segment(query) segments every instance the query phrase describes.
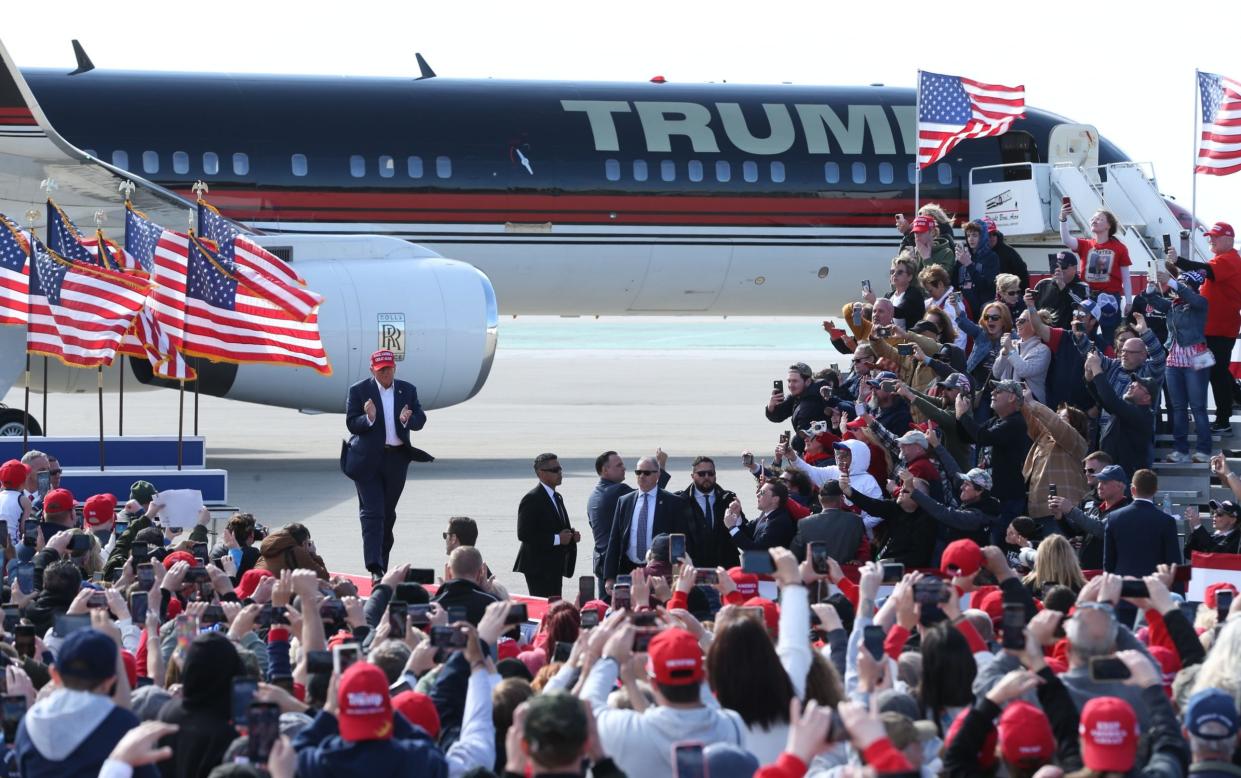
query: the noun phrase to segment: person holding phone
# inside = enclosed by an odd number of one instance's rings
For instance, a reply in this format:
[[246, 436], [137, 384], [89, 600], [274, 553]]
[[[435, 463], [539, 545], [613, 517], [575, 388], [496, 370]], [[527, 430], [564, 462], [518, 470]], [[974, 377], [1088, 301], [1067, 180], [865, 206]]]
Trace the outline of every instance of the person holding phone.
[[[1092, 215], [1088, 223], [1091, 238], [1074, 238], [1068, 223], [1068, 218], [1073, 212], [1071, 203], [1063, 203], [1060, 214], [1060, 234], [1063, 244], [1078, 255], [1082, 275], [1094, 294], [1106, 293], [1124, 300], [1126, 311], [1131, 307], [1133, 294], [1130, 274], [1131, 260], [1126, 245], [1115, 236], [1120, 229], [1119, 219], [1111, 211], [1101, 208]], [[1110, 332], [1119, 321], [1119, 316], [1115, 315], [1101, 322], [1106, 332], [1106, 338], [1110, 340]]]
[[1032, 318], [1046, 316], [1042, 311], [1036, 312], [1028, 309], [1020, 310], [1015, 323], [1016, 335], [1005, 333], [1001, 338], [1000, 351], [993, 364], [991, 373], [993, 378], [1000, 381], [1011, 379], [1019, 381], [1028, 388], [1033, 399], [1042, 402], [1046, 400], [1046, 377], [1051, 364], [1051, 349], [1037, 337]]
[[[1165, 377], [1171, 409], [1174, 450], [1165, 461], [1173, 463], [1208, 463], [1212, 449], [1210, 417], [1207, 411], [1207, 388], [1216, 358], [1208, 345], [1204, 332], [1208, 316], [1208, 300], [1199, 291], [1206, 277], [1197, 271], [1186, 271], [1173, 278], [1161, 272], [1157, 277], [1161, 287], [1168, 289], [1174, 297], [1152, 296], [1148, 304], [1167, 315], [1168, 332]], [[1193, 455], [1189, 455], [1188, 416], [1191, 409], [1195, 423], [1196, 443]]]
[[1185, 509], [1185, 517], [1190, 531], [1186, 539], [1184, 555], [1187, 560], [1191, 557], [1192, 552], [1241, 554], [1241, 532], [1238, 528], [1238, 524], [1241, 519], [1241, 505], [1234, 501], [1228, 500], [1220, 501], [1210, 500], [1209, 504], [1213, 519], [1213, 530], [1208, 532], [1202, 521], [1197, 506], [1190, 506]]
[[[769, 397], [765, 412], [766, 418], [773, 423], [782, 423], [791, 419], [791, 425], [794, 430], [808, 429], [812, 422], [827, 418], [827, 401], [822, 395], [822, 388], [827, 384], [813, 379], [813, 370], [805, 363], [799, 362], [789, 365], [783, 391], [774, 389]], [[796, 440], [794, 444], [800, 450], [803, 444]]]
[[1051, 263], [1053, 272], [1051, 276], [1038, 282], [1033, 291], [1036, 309], [1049, 311], [1051, 315], [1050, 326], [1067, 330], [1071, 327], [1073, 311], [1077, 300], [1087, 299], [1090, 295], [1089, 286], [1078, 277], [1078, 256], [1070, 251], [1064, 250], [1056, 253]]
[[969, 315], [970, 311], [979, 311], [984, 304], [995, 299], [997, 275], [1001, 272], [1000, 259], [987, 236], [987, 227], [979, 220], [964, 224], [965, 245], [956, 245], [955, 250], [955, 267], [950, 277], [956, 290], [960, 290], [962, 305], [953, 313]]
[[438, 603], [445, 609], [455, 606], [465, 607], [467, 616], [465, 620], [477, 627], [487, 607], [499, 599], [484, 589], [486, 569], [481, 553], [474, 546], [459, 546], [450, 554], [448, 568], [452, 577], [441, 585], [432, 601]]
[[[893, 305], [892, 322], [904, 328], [921, 319], [925, 313], [925, 294], [917, 284], [917, 275], [922, 266], [915, 255], [908, 252], [903, 252], [891, 260], [889, 272], [890, 291], [883, 296]], [[877, 313], [879, 303], [873, 291], [864, 295], [864, 300], [874, 306]], [[876, 312], [873, 323], [876, 328], [882, 325]]]

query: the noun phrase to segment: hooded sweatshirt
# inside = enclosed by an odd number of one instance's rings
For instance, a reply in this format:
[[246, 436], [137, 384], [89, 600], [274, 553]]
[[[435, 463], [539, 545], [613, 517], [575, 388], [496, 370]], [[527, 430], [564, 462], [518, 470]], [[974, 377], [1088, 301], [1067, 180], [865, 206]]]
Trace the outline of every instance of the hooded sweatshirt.
[[[872, 498], [882, 499], [883, 495], [881, 487], [872, 475], [868, 472], [871, 459], [870, 449], [864, 442], [857, 440], [844, 440], [844, 445], [848, 447], [852, 454], [849, 476], [852, 489]], [[816, 487], [821, 487], [826, 481], [839, 479], [840, 469], [834, 465], [819, 467], [808, 464], [800, 458], [789, 462], [793, 467], [807, 474]], [[862, 511], [861, 515], [869, 535], [882, 520]], [[852, 505], [847, 499], [845, 504]]]
[[207, 633], [197, 637], [189, 646], [182, 676], [182, 697], [169, 702], [160, 710], [159, 721], [179, 724], [180, 730], [176, 734], [162, 739], [160, 744], [173, 747], [173, 757], [158, 764], [161, 774], [170, 778], [205, 778], [220, 761], [237, 732], [230, 723], [232, 678], [243, 673], [241, 661], [231, 642], [222, 633]]
[[[21, 776], [94, 777], [118, 741], [140, 721], [130, 712], [117, 706], [105, 695], [62, 688], [36, 703], [23, 718], [19, 726], [15, 746]], [[135, 770], [135, 775], [154, 777], [158, 774], [152, 766]]]

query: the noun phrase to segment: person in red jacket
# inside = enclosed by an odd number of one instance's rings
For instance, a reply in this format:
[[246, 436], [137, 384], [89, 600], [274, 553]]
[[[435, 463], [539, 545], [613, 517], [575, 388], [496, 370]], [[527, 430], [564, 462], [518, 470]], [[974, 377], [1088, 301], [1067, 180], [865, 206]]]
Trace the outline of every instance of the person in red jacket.
[[1216, 359], [1209, 375], [1216, 408], [1216, 418], [1210, 429], [1214, 434], [1231, 435], [1231, 418], [1234, 402], [1235, 381], [1230, 371], [1232, 350], [1241, 327], [1241, 257], [1235, 247], [1235, 230], [1229, 223], [1218, 222], [1205, 233], [1213, 255], [1208, 262], [1202, 263], [1186, 258], [1178, 258], [1175, 249], [1169, 248], [1166, 253], [1167, 261], [1180, 269], [1201, 271], [1207, 277], [1198, 292], [1209, 302], [1204, 333], [1208, 347]]

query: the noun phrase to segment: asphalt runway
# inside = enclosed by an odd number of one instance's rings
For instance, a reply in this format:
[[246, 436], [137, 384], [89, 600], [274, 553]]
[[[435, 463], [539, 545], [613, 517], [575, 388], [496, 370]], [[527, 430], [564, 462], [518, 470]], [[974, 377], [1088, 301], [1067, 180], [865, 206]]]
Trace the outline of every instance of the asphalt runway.
[[[783, 425], [768, 423], [762, 412], [774, 378], [784, 378], [789, 363], [806, 360], [814, 369], [847, 360], [833, 351], [817, 322], [804, 320], [687, 320], [667, 319], [613, 319], [605, 332], [595, 320], [502, 321], [500, 344], [489, 380], [479, 395], [465, 404], [430, 412], [426, 428], [414, 436], [415, 444], [438, 457], [433, 464], [412, 466], [399, 509], [392, 560], [440, 569], [445, 559], [441, 535], [451, 515], [469, 515], [480, 523], [479, 549], [499, 580], [515, 592], [525, 593], [524, 577], [510, 571], [517, 553], [516, 508], [522, 495], [535, 484], [532, 457], [545, 450], [557, 453], [566, 469], [561, 490], [573, 523], [584, 535], [577, 574], [590, 574], [586, 501], [597, 480], [592, 461], [602, 450], [615, 449], [625, 458], [631, 484], [637, 459], [661, 446], [670, 454], [671, 488], [680, 489], [690, 484], [689, 464], [697, 454], [715, 457], [721, 485], [744, 494], [753, 482], [741, 468], [738, 454], [746, 447], [769, 459]], [[346, 434], [343, 415], [306, 415], [290, 410], [202, 397], [199, 431], [207, 437], [208, 467], [228, 469], [230, 502], [253, 513], [270, 527], [297, 520], [306, 523], [331, 570], [363, 575], [356, 492], [337, 467], [340, 442]], [[177, 392], [161, 390], [126, 394], [125, 433], [176, 435]], [[96, 395], [50, 395], [49, 412], [53, 433], [69, 435], [96, 435]], [[107, 433], [115, 433], [116, 397], [106, 396]], [[4, 400], [21, 408], [21, 391], [10, 391]], [[603, 333], [588, 350], [577, 347]], [[734, 336], [745, 348], [727, 348]], [[506, 345], [506, 324], [514, 333]], [[650, 342], [649, 351], [632, 348]]]

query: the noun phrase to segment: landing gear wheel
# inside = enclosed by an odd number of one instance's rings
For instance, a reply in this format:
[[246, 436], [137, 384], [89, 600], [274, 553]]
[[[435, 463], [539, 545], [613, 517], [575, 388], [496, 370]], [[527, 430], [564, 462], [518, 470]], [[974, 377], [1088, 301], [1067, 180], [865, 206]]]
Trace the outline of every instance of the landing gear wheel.
[[[0, 436], [11, 436], [22, 437], [24, 425], [26, 417], [22, 409], [0, 408]], [[29, 419], [29, 436], [42, 436], [42, 430], [35, 416], [31, 415]]]

